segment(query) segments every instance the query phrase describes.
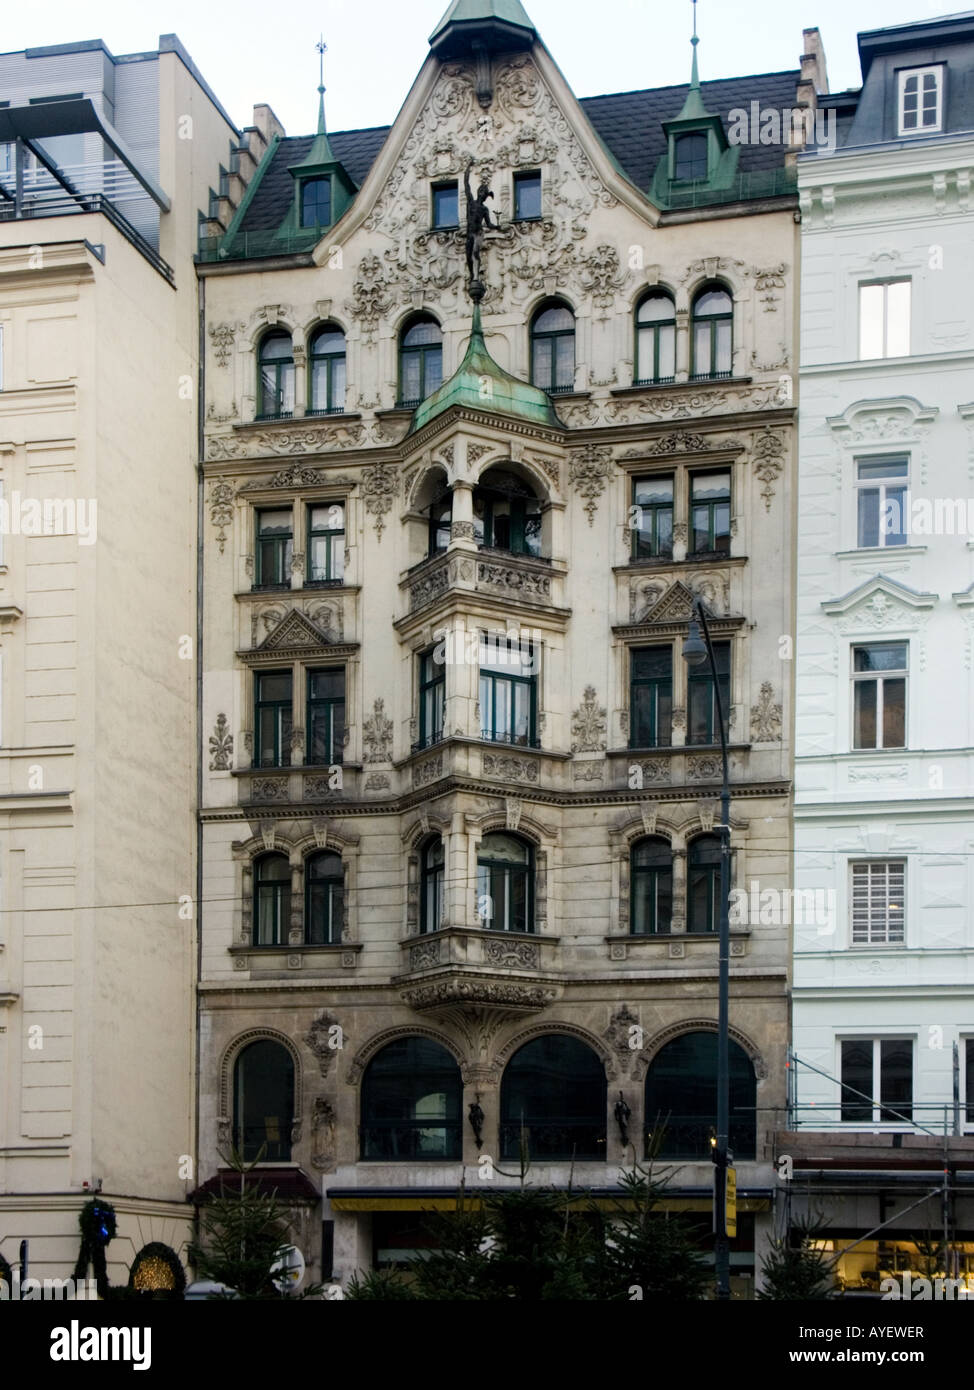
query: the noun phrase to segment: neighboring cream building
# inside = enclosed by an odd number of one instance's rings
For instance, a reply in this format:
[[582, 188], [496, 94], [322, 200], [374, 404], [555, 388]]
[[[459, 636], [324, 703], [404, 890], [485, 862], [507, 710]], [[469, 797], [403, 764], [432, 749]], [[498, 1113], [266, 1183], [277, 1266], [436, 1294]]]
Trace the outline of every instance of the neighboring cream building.
[[0, 485], [8, 522], [0, 562], [0, 1256], [14, 1266], [22, 1238], [29, 1240], [31, 1275], [69, 1275], [79, 1252], [78, 1211], [95, 1187], [115, 1206], [119, 1232], [108, 1250], [110, 1279], [123, 1284], [140, 1249], [158, 1242], [182, 1256], [192, 1211], [183, 1199], [194, 1183], [194, 1023], [196, 855], [196, 614], [198, 295], [193, 261], [200, 217], [220, 226], [255, 160], [174, 36], [163, 36], [159, 51], [114, 58], [100, 41], [0, 55], [0, 283]]
[[[432, 49], [392, 128], [275, 138], [225, 234], [212, 236], [201, 259], [206, 325], [200, 1095], [201, 1178], [213, 1183], [229, 1143], [264, 1157], [274, 1184], [304, 1211], [297, 1237], [313, 1271], [342, 1278], [413, 1249], [419, 1208], [478, 1182], [483, 1155], [511, 1172], [522, 1115], [533, 1136], [532, 1182], [573, 1183], [608, 1194], [661, 1112], [670, 1113], [670, 1151], [680, 1164], [673, 1205], [709, 1213], [717, 977], [714, 899], [720, 758], [709, 681], [689, 683], [681, 652], [692, 595], [702, 597], [729, 673], [734, 883], [790, 888], [793, 662], [782, 638], [793, 632], [797, 195], [786, 147], [727, 142], [732, 109], [786, 110], [828, 88], [815, 31], [798, 71], [576, 101], [519, 3], [456, 1], [431, 38]], [[785, 1107], [790, 930], [784, 923], [735, 927], [731, 957], [732, 1106], [742, 1225], [731, 1258], [743, 1292], [771, 1227], [772, 1145]], [[466, 288], [464, 172], [472, 162], [472, 187], [488, 182], [502, 230], [486, 234], [481, 337]]]
[[824, 1211], [836, 1253], [891, 1220], [837, 1265], [852, 1284], [919, 1264], [916, 1241], [941, 1241], [945, 1225], [953, 1251], [952, 1272], [974, 1276], [974, 864], [972, 651], [974, 602], [974, 255], [971, 248], [974, 104], [969, 79], [974, 57], [974, 13], [859, 34], [863, 89], [820, 98], [821, 109], [837, 123], [837, 148], [799, 158], [803, 266], [799, 501], [795, 841], [797, 886], [834, 896], [833, 921], [796, 926], [793, 1031], [796, 1127], [778, 1141], [795, 1165], [796, 1208]]

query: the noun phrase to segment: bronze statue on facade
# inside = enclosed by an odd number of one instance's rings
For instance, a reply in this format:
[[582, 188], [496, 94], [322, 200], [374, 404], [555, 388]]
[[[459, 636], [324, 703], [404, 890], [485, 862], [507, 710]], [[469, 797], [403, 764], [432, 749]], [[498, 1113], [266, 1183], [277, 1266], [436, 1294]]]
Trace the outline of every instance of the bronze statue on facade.
[[482, 251], [487, 230], [501, 231], [499, 223], [491, 220], [491, 213], [486, 200], [494, 196], [485, 181], [481, 183], [474, 199], [469, 175], [475, 161], [471, 160], [464, 173], [464, 186], [467, 217], [466, 254], [471, 296], [478, 301], [484, 297], [484, 287], [482, 276]]

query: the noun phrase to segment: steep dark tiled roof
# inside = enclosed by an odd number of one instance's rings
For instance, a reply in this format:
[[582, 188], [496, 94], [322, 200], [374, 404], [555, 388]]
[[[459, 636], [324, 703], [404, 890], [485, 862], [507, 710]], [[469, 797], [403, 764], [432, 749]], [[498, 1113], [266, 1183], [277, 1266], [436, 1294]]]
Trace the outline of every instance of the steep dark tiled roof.
[[[662, 122], [678, 117], [686, 98], [689, 84], [579, 99], [580, 105], [601, 138], [632, 182], [644, 191], [648, 189], [660, 157], [666, 153], [666, 138]], [[701, 83], [701, 96], [707, 110], [721, 116], [727, 129], [729, 112], [737, 107], [749, 110], [751, 102], [756, 101], [761, 109], [791, 110], [795, 103], [799, 72], [795, 70]], [[784, 164], [783, 146], [742, 144], [740, 148], [739, 168], [742, 172], [778, 168]]]
[[[680, 85], [584, 98], [579, 103], [598, 135], [629, 179], [645, 192], [649, 189], [657, 163], [667, 149], [663, 122], [676, 117], [683, 107], [689, 85]], [[247, 232], [272, 231], [279, 227], [293, 199], [293, 180], [288, 168], [300, 162], [310, 150], [314, 135], [282, 139], [247, 208], [239, 230]], [[701, 83], [704, 106], [722, 117], [726, 128], [729, 112], [736, 107], [748, 110], [756, 100], [760, 109], [791, 110], [795, 103], [799, 72], [795, 70]], [[364, 181], [392, 127], [385, 126], [328, 134], [334, 154], [359, 187]], [[781, 168], [784, 162], [783, 145], [743, 144], [740, 148], [739, 169], [744, 172]]]

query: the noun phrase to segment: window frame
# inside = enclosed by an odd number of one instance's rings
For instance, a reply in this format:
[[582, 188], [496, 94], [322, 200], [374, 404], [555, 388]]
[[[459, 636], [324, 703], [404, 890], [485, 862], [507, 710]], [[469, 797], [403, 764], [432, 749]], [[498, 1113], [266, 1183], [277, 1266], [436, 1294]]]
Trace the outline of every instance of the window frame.
[[[710, 160], [710, 142], [708, 132], [699, 130], [690, 130], [675, 135], [673, 141], [673, 181], [683, 184], [706, 182], [709, 176]], [[702, 175], [680, 176], [680, 159], [679, 148], [682, 143], [690, 140], [703, 141], [703, 159], [704, 171]], [[701, 162], [698, 155], [691, 163], [695, 166]]]
[[[293, 730], [293, 704], [294, 692], [293, 670], [289, 667], [255, 671], [254, 676], [254, 744], [253, 767], [258, 768], [282, 768], [291, 766], [291, 734]], [[262, 762], [263, 751], [261, 732], [262, 724], [261, 713], [265, 708], [278, 710], [278, 715], [274, 722], [273, 762]], [[265, 678], [286, 676], [290, 684], [290, 696], [286, 699], [261, 699], [260, 691], [261, 683]]]
[[[883, 278], [862, 279], [857, 282], [858, 294], [857, 302], [858, 316], [858, 361], [875, 361], [898, 360], [912, 355], [913, 343], [913, 276], [902, 275]], [[883, 288], [882, 343], [882, 351], [879, 356], [867, 356], [864, 352], [864, 342], [863, 291], [875, 288]], [[907, 351], [903, 353], [890, 351], [890, 328], [889, 287], [904, 284], [908, 286], [907, 323], [906, 327]]]
[[[256, 949], [279, 949], [289, 943], [292, 887], [290, 866], [287, 856], [279, 851], [260, 854], [253, 864], [252, 915], [251, 946]], [[271, 940], [261, 940], [264, 894], [268, 890], [266, 895], [273, 905], [273, 927]], [[261, 868], [273, 861], [285, 865], [286, 873], [283, 878], [262, 881]]]
[[[734, 329], [734, 296], [729, 286], [718, 280], [701, 285], [692, 298], [689, 320], [690, 344], [690, 381], [724, 380], [733, 379]], [[718, 313], [698, 313], [696, 307], [709, 293], [723, 293], [730, 301], [730, 309]], [[709, 369], [704, 372], [699, 370], [696, 327], [704, 323], [709, 324], [709, 343], [708, 347]], [[728, 354], [730, 365], [727, 371], [715, 371], [714, 366], [718, 359], [720, 327], [723, 323], [729, 326]]]
[[[855, 859], [849, 861], [849, 944], [853, 949], [904, 948], [906, 944], [906, 917], [907, 861], [899, 858]], [[874, 934], [872, 905], [874, 869], [885, 869], [883, 912], [885, 917], [885, 924], [882, 934]], [[867, 918], [864, 937], [860, 928], [857, 938], [856, 914], [857, 878], [865, 878]], [[892, 935], [890, 931], [895, 931], [895, 923], [890, 923], [890, 896], [896, 893], [896, 886], [891, 881], [891, 871], [898, 871], [900, 886], [899, 896], [901, 901], [899, 935]]]
[[[310, 502], [306, 504], [306, 552], [305, 587], [336, 587], [344, 584], [345, 574], [345, 548], [347, 509], [347, 501], [343, 499], [338, 501]], [[343, 524], [341, 528], [314, 526], [313, 515], [316, 510], [327, 509], [338, 507], [342, 510]], [[320, 539], [326, 539], [327, 573], [325, 578], [314, 578], [313, 543]], [[339, 563], [335, 564], [335, 543], [339, 544]], [[336, 568], [341, 573], [332, 573]]]
[[[674, 873], [672, 844], [661, 836], [644, 836], [631, 845], [629, 855], [630, 899], [629, 927], [631, 936], [669, 935], [672, 930]], [[668, 868], [657, 866], [639, 866], [635, 863], [638, 850], [647, 844], [658, 845], [668, 852]], [[644, 931], [637, 930], [637, 915], [636, 908], [640, 885], [648, 879], [651, 881], [651, 892], [647, 898], [646, 920], [649, 924]], [[670, 909], [664, 925], [660, 925], [659, 906], [659, 882], [660, 878], [668, 878]]]
[[[897, 73], [896, 109], [897, 113], [897, 139], [909, 139], [917, 136], [939, 134], [943, 133], [944, 121], [946, 74], [946, 64], [939, 63], [919, 67], [899, 69]], [[907, 128], [905, 124], [905, 113], [906, 86], [909, 79], [914, 77], [918, 78], [917, 101], [917, 119], [922, 115], [923, 78], [929, 75], [936, 76], [936, 123], [932, 125], [919, 124], [913, 128]]]
[[[444, 902], [445, 865], [446, 855], [445, 846], [442, 835], [434, 835], [427, 840], [420, 850], [419, 883], [420, 910], [419, 915], [419, 934], [428, 934], [440, 929]], [[439, 846], [441, 857], [440, 864], [429, 864], [430, 854]], [[432, 895], [432, 912], [429, 904]]]
[[[687, 558], [708, 557], [729, 558], [731, 551], [731, 524], [733, 517], [733, 470], [729, 467], [711, 467], [707, 468], [692, 468], [687, 471]], [[694, 483], [697, 478], [718, 474], [726, 475], [727, 480], [726, 497], [694, 501]], [[707, 508], [707, 531], [710, 548], [706, 550], [694, 549], [694, 536], [698, 528], [695, 523], [695, 512], [697, 508]], [[717, 531], [716, 508], [727, 507], [727, 533]], [[716, 549], [714, 543], [726, 534], [727, 544], [725, 549]]]
[[[488, 923], [482, 925], [484, 930], [532, 935], [536, 934], [535, 907], [535, 850], [531, 842], [516, 833], [504, 831], [488, 831], [477, 846], [477, 903], [485, 896], [491, 897], [492, 912]], [[500, 834], [516, 841], [527, 850], [525, 865], [516, 865], [506, 860], [489, 858], [484, 854], [483, 844], [492, 834]], [[514, 911], [512, 885], [515, 873], [524, 882], [524, 926], [512, 925]], [[490, 890], [494, 873], [503, 875], [503, 914], [497, 912], [493, 894]], [[503, 925], [498, 925], [498, 918], [503, 915]]]
[[[673, 533], [675, 521], [676, 477], [675, 473], [653, 473], [649, 474], [632, 474], [630, 482], [630, 507], [639, 509], [640, 522], [648, 511], [651, 515], [650, 539], [648, 552], [640, 553], [641, 542], [646, 532], [642, 525], [630, 526], [630, 563], [637, 563], [651, 561], [671, 561], [673, 557]], [[669, 503], [641, 502], [636, 498], [640, 484], [669, 482], [671, 486], [671, 495]], [[659, 514], [669, 512], [670, 528], [667, 551], [661, 548], [659, 533]]]
[[[908, 1034], [870, 1034], [860, 1035], [849, 1034], [837, 1036], [838, 1062], [837, 1068], [839, 1091], [838, 1104], [839, 1122], [844, 1125], [897, 1126], [901, 1128], [906, 1124], [914, 1124], [913, 1113], [917, 1093], [916, 1076], [917, 1057], [916, 1038]], [[910, 1048], [911, 1063], [910, 1074], [910, 1099], [906, 1102], [884, 1101], [882, 1068], [883, 1058], [883, 1044], [907, 1043]], [[870, 1044], [872, 1051], [872, 1076], [868, 1092], [870, 1103], [857, 1097], [847, 1101], [842, 1096], [848, 1083], [844, 1080], [844, 1063], [843, 1052], [846, 1044], [857, 1045]], [[861, 1112], [869, 1104], [870, 1119], [861, 1114], [848, 1114], [854, 1107]], [[905, 1119], [886, 1112], [893, 1109], [898, 1110]]]
[[[321, 229], [330, 227], [333, 223], [334, 205], [334, 190], [332, 176], [327, 174], [315, 174], [301, 180], [298, 195], [298, 219], [299, 227], [303, 230]], [[306, 220], [306, 195], [308, 190], [315, 185], [324, 185], [327, 190], [327, 201], [328, 221], [316, 220], [312, 222]], [[320, 199], [316, 197], [315, 202], [317, 208], [320, 204]]]
[[[325, 849], [311, 854], [303, 861], [304, 895], [304, 940], [306, 945], [325, 946], [340, 945], [343, 939], [345, 894], [345, 863], [337, 851]], [[326, 890], [323, 896], [326, 903], [326, 929], [325, 940], [313, 939], [312, 930], [314, 917], [313, 904], [315, 888], [320, 885], [326, 885]], [[340, 869], [339, 873], [316, 879], [311, 876], [311, 865], [328, 857], [337, 859]]]
[[[574, 393], [575, 374], [577, 369], [577, 318], [574, 310], [565, 300], [555, 299], [541, 303], [530, 319], [529, 334], [530, 359], [529, 382], [550, 395]], [[570, 384], [557, 385], [558, 356], [554, 341], [569, 337], [572, 341], [572, 363]], [[566, 310], [572, 317], [572, 328], [538, 330], [536, 325], [546, 312], [556, 308]], [[552, 342], [547, 383], [538, 380], [537, 343], [542, 342]]]
[[[686, 905], [686, 933], [711, 935], [719, 932], [720, 907], [720, 858], [722, 847], [720, 836], [713, 832], [704, 832], [693, 837], [687, 844]], [[706, 901], [706, 915], [707, 925], [701, 928], [693, 925], [692, 905], [695, 874], [704, 874], [710, 885]], [[716, 862], [693, 865], [694, 847], [703, 841], [708, 841], [717, 852]]]
[[[895, 549], [909, 544], [909, 529], [904, 529], [897, 533], [885, 530], [884, 519], [888, 503], [887, 489], [902, 490], [905, 499], [900, 504], [901, 512], [905, 512], [905, 500], [910, 494], [910, 467], [911, 459], [909, 454], [881, 455], [872, 456], [856, 456], [854, 460], [855, 477], [853, 482], [856, 498], [856, 549]], [[878, 492], [877, 541], [873, 546], [862, 541], [863, 520], [863, 501], [865, 493]], [[860, 478], [860, 467], [880, 464], [890, 466], [904, 465], [907, 473], [899, 480], [892, 474], [875, 478]], [[902, 525], [907, 526], [908, 519], [905, 514], [901, 516]], [[898, 535], [901, 539], [891, 540], [893, 535]]]
[[[675, 381], [676, 363], [676, 310], [674, 297], [662, 286], [642, 295], [636, 306], [634, 316], [634, 331], [635, 335], [634, 354], [635, 372], [633, 386], [671, 384]], [[644, 305], [654, 300], [666, 300], [672, 307], [673, 313], [672, 318], [655, 320], [641, 324], [638, 317]], [[661, 332], [665, 329], [672, 330], [672, 351], [674, 370], [672, 375], [664, 376], [659, 372]], [[642, 340], [646, 336], [652, 336], [652, 375], [646, 375], [643, 369], [643, 351]]]
[[[850, 750], [854, 752], [902, 751], [909, 748], [909, 700], [910, 644], [906, 638], [901, 640], [863, 641], [850, 643], [851, 724]], [[856, 695], [857, 686], [868, 682], [876, 682], [875, 722], [877, 742], [873, 745], [857, 744]], [[885, 744], [885, 684], [887, 680], [903, 681], [903, 744]], [[858, 650], [901, 647], [905, 650], [905, 665], [901, 668], [857, 672], [855, 668], [855, 655]]]
[[[397, 345], [397, 365], [398, 371], [397, 394], [397, 408], [414, 409], [443, 383], [443, 327], [431, 313], [410, 316], [400, 328]], [[405, 374], [403, 369], [405, 358], [415, 356], [419, 359], [419, 396], [406, 398], [403, 394]], [[406, 347], [405, 340], [412, 329], [422, 324], [435, 325], [440, 335], [438, 343], [423, 343]], [[439, 379], [435, 387], [430, 387], [427, 381], [429, 360], [435, 353], [439, 359]]]
[[[719, 746], [720, 740], [717, 730], [717, 703], [709, 660], [696, 667], [687, 668], [686, 746], [695, 748]], [[718, 664], [718, 679], [725, 725], [725, 741], [730, 742], [730, 721], [733, 666], [733, 645], [730, 639], [720, 639], [713, 642], [715, 664]], [[704, 687], [709, 687], [710, 693], [706, 722], [707, 740], [701, 740], [692, 738], [692, 727], [694, 715], [694, 692]], [[723, 649], [727, 654], [727, 673], [719, 671], [719, 655]]]
[[[538, 170], [519, 170], [514, 172], [512, 183], [512, 194], [513, 222], [537, 222], [543, 220], [543, 188], [542, 171]], [[529, 182], [537, 181], [539, 212], [535, 215], [523, 215], [518, 211], [519, 197], [519, 187], [527, 186]]]
[[[253, 1048], [261, 1044], [269, 1044], [280, 1049], [285, 1054], [289, 1070], [285, 1073], [289, 1079], [289, 1104], [279, 1118], [284, 1121], [283, 1131], [278, 1141], [280, 1152], [271, 1157], [269, 1151], [264, 1155], [263, 1162], [288, 1163], [292, 1162], [293, 1144], [292, 1136], [296, 1113], [298, 1080], [293, 1056], [288, 1048], [277, 1038], [262, 1035], [254, 1039], [238, 1050], [234, 1058], [232, 1079], [233, 1085], [233, 1134], [235, 1146], [250, 1160], [250, 1148], [245, 1137], [246, 1093], [242, 1063], [247, 1053]], [[259, 1142], [252, 1151], [255, 1158], [262, 1146]]]
[[[309, 666], [304, 668], [305, 682], [305, 713], [306, 747], [309, 759], [308, 767], [341, 765], [343, 761], [345, 718], [347, 699], [347, 673], [344, 666]], [[327, 711], [329, 757], [323, 762], [311, 760], [314, 741], [315, 715], [321, 709]], [[342, 678], [342, 691], [342, 696], [312, 697], [313, 676], [339, 674]], [[340, 706], [340, 737], [336, 738], [336, 730], [338, 726], [335, 716]]]
[[[286, 329], [279, 327], [264, 333], [258, 345], [257, 356], [257, 420], [294, 418], [296, 385], [293, 337]], [[286, 340], [290, 346], [290, 356], [264, 358], [267, 343]], [[268, 389], [265, 379], [265, 370], [273, 370], [274, 383], [272, 388], [276, 409], [268, 410]], [[289, 396], [291, 409], [284, 410], [283, 405]]]
[[[308, 339], [307, 380], [307, 407], [304, 414], [312, 416], [344, 414], [347, 385], [347, 342], [345, 332], [337, 324], [325, 323], [317, 326]], [[341, 351], [315, 352], [314, 345], [316, 338], [326, 333], [340, 334], [344, 343]], [[315, 406], [315, 366], [323, 362], [325, 369], [325, 406]], [[335, 390], [334, 377], [338, 362], [342, 363], [342, 385], [340, 393]], [[340, 394], [340, 403], [336, 404], [335, 399]]]
[[[431, 217], [430, 226], [432, 231], [439, 231], [458, 230], [460, 226], [460, 206], [459, 183], [457, 179], [452, 180], [440, 180], [432, 183], [430, 195], [431, 199], [430, 206]], [[453, 222], [438, 221], [438, 211], [437, 194], [452, 193], [456, 203], [456, 216]]]
[[[418, 694], [418, 740], [416, 746], [416, 751], [430, 747], [443, 741], [446, 727], [446, 673], [445, 662], [435, 662], [436, 647], [434, 647], [419, 655], [417, 688]], [[440, 693], [440, 723], [438, 729], [428, 729], [427, 706], [427, 696], [431, 696], [435, 701], [437, 689]], [[426, 674], [432, 668], [436, 674], [430, 675]]]
[[[483, 538], [478, 543], [478, 548], [538, 559], [542, 558], [543, 542], [542, 523], [544, 500], [532, 494], [510, 491], [478, 483], [473, 490], [472, 502], [475, 539], [479, 522]], [[506, 503], [508, 507], [510, 546], [497, 545], [495, 513], [499, 504]], [[528, 527], [529, 520], [537, 517], [536, 549], [531, 548]], [[482, 518], [477, 515], [478, 505], [482, 510]]]
[[[539, 747], [537, 712], [537, 685], [538, 673], [536, 669], [528, 676], [518, 675], [483, 667], [480, 663], [480, 653], [483, 647], [483, 639], [487, 634], [481, 633], [478, 642], [478, 694], [480, 706], [480, 737], [482, 742], [515, 747]], [[498, 682], [506, 682], [510, 688], [508, 707], [510, 712], [508, 736], [498, 735], [496, 718], [497, 702], [495, 693]], [[523, 739], [515, 735], [512, 730], [516, 722], [516, 695], [517, 687], [528, 687], [529, 695], [528, 735]], [[521, 652], [524, 644], [519, 641], [514, 644], [508, 639], [504, 639], [506, 650], [510, 651], [513, 644]], [[539, 649], [538, 644], [528, 644], [533, 665]], [[489, 730], [485, 727], [486, 711], [488, 704], [492, 712]], [[491, 696], [489, 700], [485, 700], [484, 682], [489, 682]], [[523, 670], [524, 663], [520, 661], [519, 666]], [[494, 638], [495, 645], [499, 645], [498, 639]]]
[[[674, 667], [672, 643], [655, 643], [629, 647], [629, 748], [634, 750], [647, 748], [668, 748], [672, 746], [673, 675]], [[670, 670], [668, 678], [653, 676], [636, 676], [635, 671], [637, 654], [645, 651], [668, 652]], [[637, 692], [650, 689], [650, 722], [653, 738], [650, 743], [635, 742], [637, 720]], [[668, 687], [670, 711], [669, 727], [665, 732], [668, 736], [661, 740], [660, 717], [660, 707], [663, 685]]]

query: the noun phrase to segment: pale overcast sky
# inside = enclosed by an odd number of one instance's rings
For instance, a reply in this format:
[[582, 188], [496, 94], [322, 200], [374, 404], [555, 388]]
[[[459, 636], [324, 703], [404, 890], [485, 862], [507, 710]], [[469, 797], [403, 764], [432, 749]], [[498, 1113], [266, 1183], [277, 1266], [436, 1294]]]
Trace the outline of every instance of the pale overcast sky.
[[[101, 37], [115, 55], [157, 48], [159, 33], [175, 32], [235, 122], [249, 125], [254, 102], [268, 101], [291, 135], [313, 131], [317, 108], [317, 55], [313, 45], [323, 29], [328, 47], [325, 77], [328, 126], [334, 130], [391, 123], [428, 51], [427, 38], [447, 8], [448, 0], [235, 0], [232, 5], [206, 0], [48, 0], [41, 5], [6, 3], [0, 39], [2, 51]], [[822, 31], [832, 90], [859, 85], [856, 32], [954, 13], [953, 5], [931, 0], [769, 0], [699, 0], [700, 66], [703, 80], [798, 67], [803, 28], [817, 26]], [[689, 77], [691, 0], [525, 0], [525, 7], [578, 97], [683, 82]]]

